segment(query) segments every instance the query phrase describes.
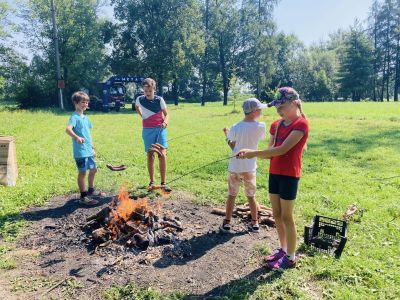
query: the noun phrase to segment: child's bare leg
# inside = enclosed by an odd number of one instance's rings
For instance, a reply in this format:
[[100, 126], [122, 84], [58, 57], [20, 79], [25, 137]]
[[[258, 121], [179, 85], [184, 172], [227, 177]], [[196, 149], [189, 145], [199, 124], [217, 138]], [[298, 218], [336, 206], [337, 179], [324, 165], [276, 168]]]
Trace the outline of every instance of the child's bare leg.
[[225, 219], [229, 221], [232, 219], [233, 210], [234, 210], [236, 196], [229, 195], [226, 204], [226, 215]]
[[293, 213], [295, 201], [291, 200], [287, 200], [281, 199], [280, 202], [282, 211], [281, 218], [284, 224], [285, 228], [286, 237], [287, 245], [287, 251], [288, 255], [292, 255], [291, 259], [295, 258], [294, 257], [295, 252], [296, 248], [297, 236], [296, 228], [293, 216]]
[[151, 183], [155, 181], [154, 172], [154, 152], [150, 151], [147, 154], [147, 163], [148, 171]]
[[80, 193], [86, 192], [85, 180], [86, 172], [79, 172], [78, 175], [77, 181]]
[[282, 212], [281, 207], [280, 198], [279, 194], [269, 194], [270, 201], [272, 206], [273, 214], [275, 220], [276, 226], [281, 248], [286, 252], [287, 252], [287, 245], [286, 236], [285, 225], [282, 220]]
[[161, 181], [162, 183], [166, 183], [167, 164], [167, 150], [165, 149], [164, 148], [161, 152], [162, 155], [159, 157], [159, 161], [160, 171]]
[[95, 167], [94, 169], [90, 169], [88, 177], [88, 185], [89, 189], [93, 189], [94, 187], [94, 182], [95, 174], [97, 173], [97, 169]]
[[248, 196], [248, 201], [251, 213], [252, 220], [252, 224], [257, 224], [258, 222], [258, 205], [255, 196]]

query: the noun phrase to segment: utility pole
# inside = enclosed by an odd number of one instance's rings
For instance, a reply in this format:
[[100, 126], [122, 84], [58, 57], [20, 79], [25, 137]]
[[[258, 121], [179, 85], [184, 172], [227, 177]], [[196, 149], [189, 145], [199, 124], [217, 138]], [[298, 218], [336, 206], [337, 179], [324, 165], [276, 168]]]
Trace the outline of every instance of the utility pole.
[[50, 0], [51, 2], [51, 11], [53, 28], [53, 32], [55, 48], [55, 55], [56, 63], [57, 75], [58, 95], [59, 105], [61, 110], [64, 110], [63, 96], [62, 89], [64, 87], [64, 83], [61, 76], [60, 63], [59, 51], [58, 38], [57, 26], [56, 24], [55, 11], [54, 0]]

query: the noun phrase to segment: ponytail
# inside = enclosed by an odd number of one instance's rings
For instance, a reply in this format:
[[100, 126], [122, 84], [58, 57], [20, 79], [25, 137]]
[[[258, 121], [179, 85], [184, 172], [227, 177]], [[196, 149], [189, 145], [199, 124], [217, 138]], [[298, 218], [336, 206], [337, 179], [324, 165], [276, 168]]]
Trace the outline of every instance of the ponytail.
[[[300, 112], [301, 116], [305, 119], [307, 119], [306, 116], [303, 111], [302, 106], [302, 101], [299, 99], [297, 99], [293, 101], [296, 103], [296, 104]], [[303, 148], [303, 152], [307, 150], [308, 148], [308, 146], [306, 142]]]
[[302, 106], [302, 101], [299, 99], [297, 99], [293, 101], [296, 103], [296, 104], [299, 110], [302, 117], [306, 119], [307, 119], [306, 116], [303, 111]]

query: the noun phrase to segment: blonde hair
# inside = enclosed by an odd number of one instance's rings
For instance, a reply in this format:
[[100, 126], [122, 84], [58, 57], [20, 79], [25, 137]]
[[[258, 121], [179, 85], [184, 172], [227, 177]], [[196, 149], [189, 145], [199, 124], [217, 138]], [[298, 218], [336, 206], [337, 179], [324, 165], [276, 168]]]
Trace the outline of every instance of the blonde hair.
[[302, 101], [300, 99], [296, 99], [295, 101], [294, 99], [294, 102], [297, 106], [299, 110], [302, 117], [306, 119], [306, 116], [303, 111], [302, 106]]
[[154, 79], [150, 78], [146, 78], [145, 80], [144, 78], [143, 85], [143, 86], [147, 85], [151, 87], [155, 90], [156, 90], [156, 81]]
[[[302, 117], [305, 119], [307, 119], [306, 116], [303, 111], [302, 106], [302, 101], [299, 99], [295, 100], [294, 101], [298, 108]], [[306, 144], [305, 142], [303, 149], [303, 151], [306, 151], [308, 148], [307, 142]]]
[[74, 104], [77, 104], [82, 101], [88, 101], [89, 103], [90, 99], [89, 96], [84, 92], [80, 91], [76, 91], [72, 96], [71, 99]]

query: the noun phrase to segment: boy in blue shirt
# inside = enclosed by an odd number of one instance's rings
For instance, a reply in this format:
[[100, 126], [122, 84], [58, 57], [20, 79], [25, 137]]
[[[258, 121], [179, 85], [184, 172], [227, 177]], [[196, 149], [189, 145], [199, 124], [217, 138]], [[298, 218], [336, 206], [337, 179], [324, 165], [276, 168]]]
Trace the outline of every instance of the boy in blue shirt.
[[[80, 192], [80, 203], [86, 205], [95, 205], [99, 202], [88, 197], [94, 195], [94, 178], [97, 171], [95, 160], [96, 155], [94, 150], [90, 132], [92, 125], [88, 117], [83, 112], [88, 108], [89, 100], [89, 96], [83, 92], [75, 92], [72, 96], [72, 101], [75, 107], [75, 111], [70, 118], [66, 130], [67, 135], [72, 136], [73, 154], [78, 171], [78, 177], [77, 181]], [[88, 180], [89, 189], [86, 190], [85, 182], [86, 172], [89, 171]]]

